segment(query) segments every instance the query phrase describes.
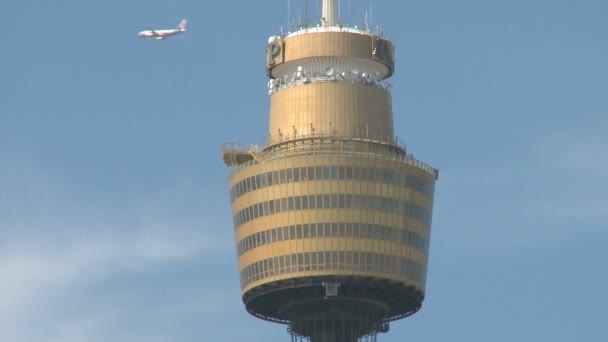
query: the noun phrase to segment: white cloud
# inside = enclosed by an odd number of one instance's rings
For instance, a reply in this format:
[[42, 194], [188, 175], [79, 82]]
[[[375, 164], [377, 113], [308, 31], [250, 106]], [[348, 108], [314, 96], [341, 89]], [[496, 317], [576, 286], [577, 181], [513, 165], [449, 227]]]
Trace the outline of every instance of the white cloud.
[[[159, 289], [159, 285], [149, 285], [148, 293], [137, 284], [147, 278], [164, 279], [174, 276], [172, 269], [214, 258], [233, 259], [234, 255], [230, 228], [219, 235], [212, 230], [219, 224], [178, 217], [170, 213], [172, 203], [162, 203], [162, 200], [152, 199], [146, 203], [121, 203], [124, 210], [117, 214], [111, 209], [97, 208], [95, 204], [71, 199], [66, 186], [45, 177], [37, 177], [37, 171], [20, 175], [5, 169], [0, 174], [0, 188], [4, 189], [0, 199], [0, 340], [16, 342], [66, 342], [125, 341], [141, 340], [162, 342], [172, 340], [148, 320], [163, 321], [163, 315], [186, 315], [194, 310], [180, 294], [171, 289]], [[189, 296], [189, 300], [204, 302], [221, 301], [225, 294], [220, 291], [208, 299], [202, 290]], [[157, 311], [149, 307], [155, 300], [163, 304], [163, 310]], [[219, 310], [203, 306], [196, 306], [200, 310]], [[162, 296], [174, 296], [170, 302]], [[230, 293], [235, 298], [238, 303], [238, 293]], [[131, 302], [135, 298], [141, 302]]]
[[[43, 229], [28, 229], [28, 234], [22, 233], [11, 241], [4, 241], [0, 247], [0, 315], [0, 330], [4, 336], [12, 336], [11, 341], [20, 342], [38, 341], [42, 330], [48, 335], [57, 334], [57, 339], [45, 338], [46, 341], [90, 341], [93, 336], [84, 337], [79, 335], [102, 325], [110, 325], [106, 320], [112, 320], [111, 313], [102, 314], [72, 307], [75, 302], [90, 301], [88, 289], [102, 285], [115, 277], [126, 277], [144, 273], [153, 274], [200, 256], [217, 256], [223, 244], [192, 229], [185, 229], [176, 224], [152, 227], [138, 227], [132, 233], [133, 227], [112, 223], [111, 228], [102, 226], [87, 234], [82, 234], [78, 229], [71, 227], [48, 227], [48, 232], [37, 236], [29, 233], [40, 233]], [[124, 291], [129, 289], [128, 284], [115, 284]], [[63, 325], [79, 328], [56, 331]], [[83, 310], [86, 312], [74, 313], [69, 310]], [[2, 227], [0, 231], [6, 231], [11, 227]], [[68, 331], [75, 335], [65, 336]], [[38, 327], [33, 332], [31, 327]]]

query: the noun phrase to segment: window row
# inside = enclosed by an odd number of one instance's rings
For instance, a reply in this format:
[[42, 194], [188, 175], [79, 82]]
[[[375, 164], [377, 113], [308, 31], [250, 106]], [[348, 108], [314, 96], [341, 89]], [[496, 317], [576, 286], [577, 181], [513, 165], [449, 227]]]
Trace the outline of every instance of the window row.
[[289, 168], [260, 174], [244, 179], [231, 188], [231, 201], [251, 191], [273, 185], [295, 182], [318, 180], [355, 180], [377, 182], [382, 182], [414, 189], [432, 198], [434, 190], [434, 182], [426, 180], [422, 177], [414, 175], [407, 175], [398, 170], [361, 166], [307, 166], [309, 167]]
[[401, 277], [417, 283], [420, 287], [424, 288], [426, 269], [420, 264], [409, 259], [390, 255], [369, 252], [335, 251], [323, 251], [289, 254], [261, 260], [253, 263], [241, 270], [240, 275], [242, 289], [252, 283], [268, 277], [295, 272], [336, 271], [371, 272], [390, 274], [395, 277]]
[[428, 255], [428, 240], [418, 233], [388, 226], [375, 224], [340, 222], [325, 222], [323, 223], [310, 223], [293, 225], [275, 228], [270, 229], [247, 236], [237, 243], [237, 250], [239, 256], [252, 249], [275, 242], [299, 239], [332, 237], [367, 238], [398, 242], [402, 244], [410, 246], [419, 250], [426, 255]]
[[430, 227], [430, 211], [418, 205], [392, 198], [377, 196], [349, 194], [317, 194], [319, 195], [296, 196], [281, 198], [258, 203], [243, 209], [234, 216], [234, 226], [236, 230], [241, 225], [252, 220], [277, 213], [302, 210], [325, 209], [366, 209], [397, 213], [416, 219]]

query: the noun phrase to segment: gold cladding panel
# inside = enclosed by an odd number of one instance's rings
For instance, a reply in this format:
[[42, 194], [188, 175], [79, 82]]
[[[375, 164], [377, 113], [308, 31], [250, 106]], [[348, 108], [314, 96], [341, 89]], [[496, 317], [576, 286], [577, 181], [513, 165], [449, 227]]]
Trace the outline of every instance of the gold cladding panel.
[[282, 140], [316, 134], [355, 137], [387, 141], [391, 141], [393, 137], [393, 120], [390, 94], [384, 89], [367, 85], [337, 82], [328, 83], [310, 83], [284, 89], [271, 96], [270, 105], [269, 136], [274, 137], [281, 136]]
[[333, 237], [331, 238], [314, 238], [277, 242], [253, 249], [243, 254], [239, 259], [239, 270], [257, 261], [277, 256], [307, 252], [334, 251], [350, 251], [378, 253], [406, 258], [416, 262], [426, 267], [428, 261], [426, 256], [418, 250], [412, 247], [388, 241], [382, 241], [373, 239], [359, 238], [341, 238]]
[[269, 229], [304, 223], [329, 222], [356, 222], [366, 224], [376, 224], [389, 226], [413, 232], [427, 239], [430, 237], [430, 229], [426, 225], [419, 221], [399, 214], [389, 213], [378, 213], [377, 211], [369, 210], [339, 209], [315, 209], [281, 213], [267, 216], [250, 221], [240, 226], [235, 232], [235, 241], [237, 242], [248, 236], [258, 232], [265, 231]]

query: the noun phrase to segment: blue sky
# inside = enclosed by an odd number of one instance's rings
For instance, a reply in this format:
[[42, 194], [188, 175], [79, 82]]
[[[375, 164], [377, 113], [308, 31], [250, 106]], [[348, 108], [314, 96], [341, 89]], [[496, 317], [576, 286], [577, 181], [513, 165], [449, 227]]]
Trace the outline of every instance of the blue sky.
[[[0, 5], [0, 28], [4, 33], [0, 58], [0, 340], [17, 342], [180, 341], [288, 341], [285, 327], [255, 319], [246, 313], [241, 302], [227, 183], [228, 170], [221, 161], [220, 147], [223, 142], [262, 142], [267, 133], [268, 103], [264, 65], [265, 42], [287, 22], [287, 1], [208, 2], [199, 1], [4, 0]], [[396, 134], [407, 144], [408, 152], [440, 169], [436, 192], [427, 295], [422, 311], [394, 324], [381, 341], [573, 341], [599, 341], [608, 337], [604, 328], [608, 298], [608, 195], [608, 85], [607, 2], [599, 0], [421, 1], [374, 1], [372, 19], [396, 45], [396, 69], [392, 91]], [[184, 17], [189, 19], [188, 33], [162, 42], [138, 39], [136, 33], [150, 26], [173, 27]], [[352, 22], [362, 21], [369, 1], [353, 1]], [[293, 0], [292, 15], [299, 13]]]

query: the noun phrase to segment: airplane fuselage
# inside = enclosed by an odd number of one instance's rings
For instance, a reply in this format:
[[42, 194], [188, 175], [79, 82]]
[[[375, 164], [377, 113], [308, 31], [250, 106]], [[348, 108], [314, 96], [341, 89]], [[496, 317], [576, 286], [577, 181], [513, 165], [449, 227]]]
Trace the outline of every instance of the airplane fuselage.
[[181, 30], [146, 30], [139, 33], [138, 36], [143, 37], [153, 37], [157, 39], [163, 39], [167, 37], [179, 34], [185, 31]]
[[138, 37], [149, 38], [154, 38], [158, 40], [161, 40], [167, 37], [177, 35], [186, 31], [186, 21], [185, 19], [180, 22], [178, 27], [174, 29], [167, 29], [157, 30], [151, 29], [142, 31], [138, 33]]

